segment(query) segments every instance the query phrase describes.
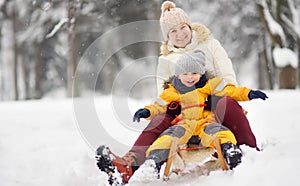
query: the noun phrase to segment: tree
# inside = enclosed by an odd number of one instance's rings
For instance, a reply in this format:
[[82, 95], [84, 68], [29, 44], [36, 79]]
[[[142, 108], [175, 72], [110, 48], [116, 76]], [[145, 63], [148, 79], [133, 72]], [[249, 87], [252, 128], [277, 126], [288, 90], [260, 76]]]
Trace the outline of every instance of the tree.
[[[219, 40], [222, 45], [225, 49], [232, 61], [233, 65], [239, 84], [249, 86], [255, 88], [269, 88], [266, 84], [264, 78], [260, 78], [259, 71], [266, 68], [258, 68], [259, 60], [258, 54], [261, 50], [263, 33], [261, 31], [262, 27], [259, 22], [255, 6], [255, 1], [251, 0], [233, 0], [229, 2], [225, 0], [212, 1], [208, 0], [199, 1], [193, 0], [188, 1], [182, 0], [176, 0], [178, 6], [183, 7], [190, 16], [193, 22], [201, 23], [207, 26], [212, 32], [211, 36]], [[254, 71], [258, 73], [253, 73]]]
[[81, 1], [79, 0], [69, 0], [68, 7], [68, 32], [69, 30], [68, 37], [68, 55], [67, 76], [67, 94], [70, 98], [72, 96], [72, 92], [74, 97], [78, 97], [79, 95], [79, 86], [77, 81], [74, 81], [75, 73], [79, 57], [78, 56], [79, 51], [78, 47], [78, 36], [76, 28], [77, 22], [77, 17], [79, 16], [79, 12], [81, 7]]
[[1, 40], [2, 52], [2, 67], [0, 70], [1, 74], [0, 79], [1, 77], [1, 82], [4, 90], [0, 92], [2, 92], [2, 99], [7, 100], [18, 100], [17, 75], [17, 54], [16, 41], [15, 30], [16, 14], [15, 1], [5, 1], [1, 8], [3, 15], [3, 20], [1, 32], [2, 34]]
[[[256, 2], [257, 9], [261, 22], [264, 27], [270, 41], [272, 45], [265, 44], [265, 57], [267, 66], [271, 66], [269, 73], [271, 73], [268, 78], [274, 78], [269, 80], [273, 84], [272, 88], [278, 81], [279, 88], [288, 88], [292, 89], [296, 88], [296, 84], [300, 85], [299, 57], [300, 37], [299, 22], [300, 12], [299, 14], [300, 5], [299, 1], [291, 0], [284, 1], [282, 0], [270, 1], [272, 0], [261, 0]], [[280, 58], [283, 54], [286, 58]], [[275, 80], [277, 76], [280, 80]], [[297, 70], [298, 66], [298, 75], [296, 74]], [[298, 78], [298, 82], [296, 81]], [[272, 71], [270, 70], [275, 69]]]

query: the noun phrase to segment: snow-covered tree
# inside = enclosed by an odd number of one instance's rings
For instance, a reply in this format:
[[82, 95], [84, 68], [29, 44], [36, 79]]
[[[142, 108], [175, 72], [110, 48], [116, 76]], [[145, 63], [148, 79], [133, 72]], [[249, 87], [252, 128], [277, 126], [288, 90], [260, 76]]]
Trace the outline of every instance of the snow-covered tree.
[[[179, 6], [184, 8], [189, 14], [193, 22], [201, 23], [207, 26], [211, 31], [213, 37], [219, 40], [227, 52], [232, 61], [234, 69], [236, 73], [238, 82], [242, 85], [246, 85], [252, 87], [259, 87], [259, 82], [260, 82], [259, 71], [257, 67], [258, 61], [258, 54], [261, 43], [259, 42], [262, 36], [261, 33], [261, 25], [256, 23], [258, 22], [256, 9], [255, 8], [255, 4], [253, 0], [234, 0], [230, 1], [224, 0], [213, 1], [207, 0], [203, 1], [191, 0], [187, 1], [183, 0], [177, 0]], [[254, 70], [257, 73], [253, 73]], [[265, 87], [260, 87], [261, 88], [267, 88]]]
[[297, 84], [300, 85], [300, 72], [299, 67], [300, 59], [299, 55], [300, 41], [300, 2], [297, 0], [278, 0], [274, 1], [268, 0], [258, 0], [256, 4], [259, 16], [268, 36], [265, 41], [272, 44], [265, 44], [265, 59], [269, 67], [269, 71], [271, 80], [273, 86], [277, 85], [281, 88], [288, 88], [295, 89]]
[[[18, 99], [24, 99], [41, 98], [44, 92], [44, 86], [47, 84], [42, 82], [47, 77], [47, 73], [46, 69], [49, 56], [53, 59], [55, 55], [50, 54], [52, 50], [51, 41], [46, 39], [46, 35], [54, 22], [62, 17], [63, 12], [58, 9], [51, 10], [52, 6], [60, 7], [58, 4], [62, 1], [47, 1], [15, 0], [2, 1], [1, 7], [2, 13], [0, 18], [2, 23], [1, 52], [1, 64], [2, 66], [0, 75], [2, 84], [1, 89], [2, 94], [1, 99], [5, 100]], [[13, 25], [8, 23], [13, 21]], [[9, 84], [10, 87], [6, 86]]]

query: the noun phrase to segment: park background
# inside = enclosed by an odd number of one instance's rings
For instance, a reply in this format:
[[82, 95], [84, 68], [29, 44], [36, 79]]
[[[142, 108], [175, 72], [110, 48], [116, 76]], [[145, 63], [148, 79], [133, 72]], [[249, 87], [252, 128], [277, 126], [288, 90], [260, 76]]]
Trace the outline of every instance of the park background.
[[[160, 7], [163, 1], [159, 0], [148, 1], [144, 0], [113, 0], [109, 1], [83, 0], [0, 0], [0, 27], [1, 31], [0, 44], [0, 100], [4, 101], [40, 99], [48, 95], [70, 97], [78, 97], [83, 95], [87, 92], [95, 92], [101, 95], [111, 94], [112, 87], [117, 84], [117, 92], [121, 94], [128, 94], [128, 81], [120, 81], [122, 75], [127, 78], [138, 79], [144, 76], [143, 73], [155, 75], [158, 59], [152, 56], [159, 56], [159, 48], [163, 40], [161, 34], [158, 21], [161, 13]], [[215, 1], [207, 0], [176, 0], [176, 5], [182, 8], [190, 15], [192, 22], [204, 24], [211, 30], [212, 36], [219, 40], [227, 52], [232, 61], [240, 85], [263, 89], [296, 89], [300, 84], [299, 72], [300, 24], [300, 0], [233, 0], [229, 2], [222, 0]], [[154, 24], [139, 32], [117, 32], [109, 37], [108, 42], [100, 42], [96, 45], [98, 52], [93, 53], [95, 59], [84, 62], [77, 68], [83, 56], [87, 54], [92, 44], [104, 35], [111, 33], [122, 26], [150, 20], [156, 20], [158, 24]], [[152, 97], [155, 93], [155, 83], [154, 78], [142, 78], [146, 81], [141, 81], [138, 85], [140, 89], [131, 92], [130, 97]], [[151, 41], [135, 41], [120, 47], [120, 43], [126, 40], [133, 40], [138, 34], [151, 37]], [[112, 50], [117, 49], [111, 56], [105, 56], [104, 50]], [[90, 82], [90, 76], [96, 76], [96, 82]], [[80, 80], [76, 81], [77, 74], [83, 74]], [[135, 68], [125, 68], [134, 63]], [[119, 73], [126, 69], [126, 73]], [[100, 69], [98, 64], [103, 64]], [[149, 91], [143, 91], [146, 87]]]
[[[97, 169], [94, 158], [94, 152], [98, 145], [104, 144], [109, 145], [116, 154], [123, 155], [130, 147], [139, 134], [148, 123], [144, 120], [138, 124], [132, 122], [132, 115], [138, 109], [151, 102], [156, 95], [155, 75], [160, 46], [162, 39], [159, 27], [160, 6], [163, 1], [133, 0], [13, 0], [0, 0], [0, 146], [0, 175], [1, 185], [7, 186], [70, 185], [106, 185], [107, 176]], [[205, 24], [212, 32], [212, 36], [219, 40], [231, 59], [240, 85], [263, 90], [270, 99], [241, 102], [243, 108], [249, 111], [247, 115], [261, 151], [259, 152], [246, 146], [241, 147], [244, 153], [243, 163], [232, 172], [215, 171], [209, 176], [199, 177], [192, 175], [183, 178], [172, 175], [169, 185], [250, 185], [298, 185], [299, 150], [297, 146], [299, 131], [299, 96], [300, 0], [294, 0], [200, 0], [179, 0], [174, 2], [189, 14], [193, 22]], [[160, 181], [154, 185], [163, 185]]]

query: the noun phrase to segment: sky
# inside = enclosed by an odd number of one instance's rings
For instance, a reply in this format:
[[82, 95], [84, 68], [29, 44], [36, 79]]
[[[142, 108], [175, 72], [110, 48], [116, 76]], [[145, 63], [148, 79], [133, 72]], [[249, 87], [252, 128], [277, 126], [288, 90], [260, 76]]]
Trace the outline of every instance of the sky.
[[[133, 113], [138, 109], [149, 103], [152, 100], [141, 100], [126, 98], [128, 110], [127, 116], [118, 114], [118, 106], [111, 96], [97, 96], [93, 99], [95, 112], [99, 121], [96, 125], [101, 125], [102, 130], [95, 130], [98, 137], [95, 141], [89, 137], [90, 133], [84, 130], [84, 126], [90, 126], [87, 122], [92, 121], [87, 113], [89, 108], [84, 108], [81, 116], [75, 110], [76, 105], [74, 99], [61, 99], [45, 98], [41, 100], [30, 101], [8, 102], [0, 103], [0, 178], [2, 186], [41, 186], [69, 186], [102, 186], [107, 185], [106, 174], [102, 173], [97, 169], [94, 158], [94, 151], [97, 145], [108, 145], [118, 155], [123, 155], [134, 141], [142, 129], [147, 125], [147, 121], [143, 121], [139, 124], [135, 123], [123, 124], [132, 120]], [[197, 176], [189, 175], [182, 177], [171, 174], [170, 185], [183, 186], [203, 185], [208, 186], [218, 185], [229, 186], [236, 186], [270, 185], [274, 186], [291, 185], [298, 185], [300, 180], [298, 172], [300, 165], [300, 159], [298, 146], [298, 136], [300, 132], [299, 119], [300, 101], [299, 90], [275, 90], [266, 92], [269, 97], [267, 101], [255, 100], [240, 103], [248, 111], [247, 115], [261, 151], [260, 152], [246, 146], [240, 146], [244, 153], [242, 163], [233, 171], [224, 172], [220, 170], [212, 172], [209, 176]], [[167, 185], [159, 180], [152, 185]], [[85, 123], [79, 123], [82, 115]]]

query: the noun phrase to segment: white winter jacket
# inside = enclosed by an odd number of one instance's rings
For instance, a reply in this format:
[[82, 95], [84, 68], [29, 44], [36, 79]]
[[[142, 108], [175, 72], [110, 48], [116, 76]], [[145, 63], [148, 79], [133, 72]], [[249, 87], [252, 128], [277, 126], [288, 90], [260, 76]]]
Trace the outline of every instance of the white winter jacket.
[[179, 56], [188, 51], [201, 50], [205, 53], [206, 57], [206, 63], [205, 67], [208, 78], [219, 77], [224, 79], [227, 81], [237, 85], [236, 76], [232, 66], [232, 63], [227, 54], [225, 50], [221, 45], [218, 40], [208, 37], [210, 33], [209, 29], [203, 25], [199, 24], [192, 24], [192, 39], [191, 43], [184, 48], [175, 48], [170, 42], [166, 43], [161, 46], [161, 54], [162, 54], [159, 58], [159, 62], [157, 68], [157, 95], [161, 94], [163, 90], [163, 83], [175, 74], [175, 64]]

